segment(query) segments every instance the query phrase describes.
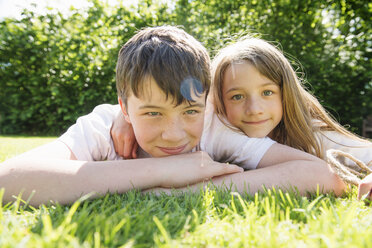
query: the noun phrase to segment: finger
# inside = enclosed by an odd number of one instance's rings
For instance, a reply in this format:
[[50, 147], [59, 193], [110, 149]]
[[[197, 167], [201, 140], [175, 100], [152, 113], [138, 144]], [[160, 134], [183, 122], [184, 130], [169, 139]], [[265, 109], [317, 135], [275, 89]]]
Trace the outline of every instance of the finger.
[[125, 159], [129, 159], [133, 158], [131, 156], [132, 153], [131, 152], [132, 145], [129, 143], [127, 142], [129, 141], [125, 141], [124, 147], [123, 150], [123, 154]]
[[370, 200], [372, 200], [372, 187], [367, 195], [367, 198]]
[[112, 127], [111, 127], [110, 131], [111, 139], [113, 140], [115, 152], [118, 153], [119, 153], [119, 148], [117, 136], [115, 134]]
[[134, 145], [133, 144], [132, 154], [132, 158], [136, 159], [137, 157], [138, 144], [136, 141]]
[[361, 196], [360, 200], [364, 201], [366, 204], [370, 205], [372, 198], [372, 188], [368, 193]]
[[115, 152], [118, 153], [118, 147], [116, 137], [115, 139], [113, 135], [111, 132], [111, 137], [113, 141], [114, 145]]
[[118, 152], [117, 153], [122, 157], [124, 157], [124, 151], [123, 153], [124, 147], [125, 144], [123, 143], [121, 138], [119, 137], [117, 141]]
[[244, 169], [243, 168], [233, 164], [223, 164], [225, 165], [223, 169], [225, 173], [225, 174], [234, 173], [239, 173], [244, 171]]
[[115, 151], [119, 156], [123, 157], [124, 155], [123, 151], [124, 149], [124, 143], [119, 141], [119, 139], [113, 139], [114, 143]]
[[360, 200], [368, 193], [370, 194], [370, 193], [372, 189], [372, 187], [370, 185], [361, 183], [358, 188], [358, 192], [357, 199]]
[[240, 173], [244, 171], [244, 169], [240, 167], [233, 164], [224, 164], [220, 163], [220, 166], [218, 166], [214, 165], [213, 168], [218, 168], [217, 170], [213, 169], [212, 170], [214, 171], [210, 171], [210, 169], [207, 176], [207, 174], [203, 174], [206, 176], [203, 178], [216, 177], [224, 175], [236, 173]]

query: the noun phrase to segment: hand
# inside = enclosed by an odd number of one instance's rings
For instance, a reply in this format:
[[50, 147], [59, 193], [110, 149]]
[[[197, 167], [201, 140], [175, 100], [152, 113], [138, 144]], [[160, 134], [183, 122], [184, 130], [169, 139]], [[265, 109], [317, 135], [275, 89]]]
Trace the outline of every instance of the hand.
[[163, 161], [162, 165], [162, 170], [158, 172], [160, 177], [159, 187], [168, 188], [173, 187], [175, 188], [182, 187], [209, 180], [214, 177], [235, 173], [242, 172], [244, 171], [243, 168], [237, 166], [233, 164], [221, 163], [213, 161], [210, 157], [206, 152], [195, 152], [193, 153], [183, 154], [179, 155], [164, 157], [165, 161]]
[[135, 137], [133, 130], [132, 125], [125, 120], [121, 111], [119, 113], [114, 121], [110, 131], [111, 137], [112, 137], [116, 153], [126, 159], [133, 159], [137, 158], [137, 154], [138, 144]]
[[366, 195], [366, 199], [372, 200], [372, 174], [370, 174], [362, 180], [358, 187], [358, 200], [362, 199], [363, 196]]

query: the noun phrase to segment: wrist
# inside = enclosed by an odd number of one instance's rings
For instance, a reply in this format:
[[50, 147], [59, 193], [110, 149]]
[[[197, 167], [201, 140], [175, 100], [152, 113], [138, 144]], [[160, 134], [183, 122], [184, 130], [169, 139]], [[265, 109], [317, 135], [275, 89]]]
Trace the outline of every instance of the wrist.
[[169, 162], [167, 158], [168, 157], [160, 157], [158, 158], [153, 158], [149, 159], [148, 164], [147, 162], [148, 168], [146, 174], [153, 179], [153, 183], [152, 187], [162, 187], [165, 183], [166, 179], [170, 176], [166, 173], [169, 173], [169, 169], [167, 165]]

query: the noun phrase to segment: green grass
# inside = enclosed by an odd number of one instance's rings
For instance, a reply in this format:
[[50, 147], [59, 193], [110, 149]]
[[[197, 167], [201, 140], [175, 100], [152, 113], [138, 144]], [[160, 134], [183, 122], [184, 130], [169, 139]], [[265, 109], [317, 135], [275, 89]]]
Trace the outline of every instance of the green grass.
[[33, 148], [52, 141], [56, 139], [56, 137], [36, 137], [14, 136], [4, 136], [0, 135], [0, 162], [1, 162], [7, 159], [16, 155], [32, 149]]
[[[372, 209], [356, 199], [356, 191], [355, 187], [342, 198], [336, 198], [331, 195], [314, 194], [310, 197], [303, 197], [273, 189], [251, 196], [238, 194], [230, 191], [212, 188], [204, 192], [174, 196], [143, 195], [135, 191], [120, 195], [107, 195], [95, 200], [80, 200], [69, 206], [44, 206], [37, 208], [21, 206], [19, 202], [0, 206], [0, 247], [369, 247], [372, 243]], [[0, 161], [43, 143], [50, 142], [53, 138], [2, 137], [0, 139]]]

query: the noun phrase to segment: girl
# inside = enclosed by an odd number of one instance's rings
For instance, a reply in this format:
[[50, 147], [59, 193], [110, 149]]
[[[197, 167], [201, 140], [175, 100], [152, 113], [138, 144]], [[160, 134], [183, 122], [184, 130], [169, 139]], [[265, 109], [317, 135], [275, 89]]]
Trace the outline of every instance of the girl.
[[268, 136], [278, 142], [298, 149], [325, 159], [326, 150], [333, 148], [347, 152], [367, 164], [372, 160], [372, 143], [356, 136], [348, 131], [330, 117], [315, 97], [303, 88], [303, 82], [297, 75], [284, 55], [275, 47], [262, 39], [254, 38], [246, 38], [221, 50], [214, 60], [212, 70], [212, 94], [216, 114], [227, 125], [251, 137], [263, 137]]

